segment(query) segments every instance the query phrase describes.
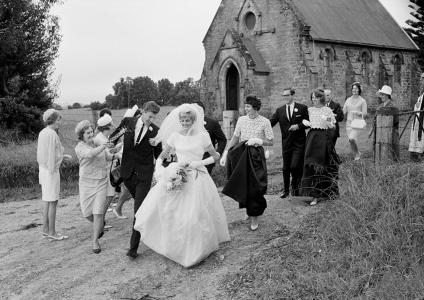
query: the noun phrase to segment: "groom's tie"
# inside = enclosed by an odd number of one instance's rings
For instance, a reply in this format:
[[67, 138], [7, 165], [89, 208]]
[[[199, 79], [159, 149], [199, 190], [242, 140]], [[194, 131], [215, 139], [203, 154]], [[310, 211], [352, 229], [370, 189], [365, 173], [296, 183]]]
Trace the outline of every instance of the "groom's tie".
[[140, 143], [141, 136], [144, 128], [144, 122], [141, 128], [138, 136], [136, 141], [136, 145]]

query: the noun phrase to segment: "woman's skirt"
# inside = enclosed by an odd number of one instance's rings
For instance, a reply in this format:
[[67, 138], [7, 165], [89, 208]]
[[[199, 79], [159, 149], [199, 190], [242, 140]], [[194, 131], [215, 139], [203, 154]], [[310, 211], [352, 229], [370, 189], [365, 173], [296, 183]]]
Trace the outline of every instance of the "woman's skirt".
[[107, 177], [101, 179], [83, 178], [80, 177], [79, 182], [80, 208], [81, 207], [82, 214], [84, 217], [88, 217], [94, 214], [104, 214], [106, 207], [106, 203], [107, 189], [109, 178]]
[[39, 182], [41, 186], [42, 192], [42, 201], [51, 202], [58, 201], [59, 199], [60, 187], [60, 175], [59, 170], [56, 170], [52, 175], [46, 168], [39, 166]]
[[301, 184], [301, 194], [304, 196], [308, 196], [316, 198], [323, 198], [328, 199], [336, 196], [339, 194], [338, 185], [338, 168], [340, 163], [340, 159], [335, 150], [332, 141], [332, 135], [330, 130], [311, 129], [308, 134], [305, 149], [305, 156], [302, 183]]
[[350, 126], [352, 121], [346, 121], [346, 132], [349, 140], [357, 140], [361, 129], [357, 129], [353, 128]]

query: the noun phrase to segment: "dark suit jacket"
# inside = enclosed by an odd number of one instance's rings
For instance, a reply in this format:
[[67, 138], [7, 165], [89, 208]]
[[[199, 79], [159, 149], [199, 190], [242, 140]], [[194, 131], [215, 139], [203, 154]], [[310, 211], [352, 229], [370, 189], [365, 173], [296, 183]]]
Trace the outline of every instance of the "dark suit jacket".
[[117, 128], [113, 131], [109, 137], [109, 139], [117, 138], [114, 141], [115, 146], [118, 142], [120, 138], [119, 139], [118, 134], [120, 134], [120, 131], [125, 128], [128, 128], [128, 126], [133, 118], [129, 117], [125, 117], [127, 118], [123, 118]]
[[162, 150], [161, 144], [154, 147], [150, 145], [149, 140], [157, 135], [159, 127], [154, 124], [151, 124], [142, 140], [136, 145], [134, 145], [135, 126], [138, 118], [128, 118], [127, 125], [128, 129], [124, 135], [124, 144], [121, 167], [121, 177], [124, 179], [128, 179], [135, 172], [139, 180], [151, 180], [154, 170], [154, 158], [158, 157]]
[[[204, 119], [206, 123], [205, 128], [208, 132], [213, 146], [216, 147], [217, 145], [217, 152], [221, 154], [222, 156], [222, 154], [225, 149], [225, 145], [226, 147], [227, 140], [224, 134], [218, 121], [215, 120], [208, 117], [205, 117]], [[206, 158], [210, 156], [209, 153], [205, 153], [204, 157], [202, 158]]]
[[342, 108], [340, 104], [331, 100], [328, 105], [332, 110], [335, 115], [336, 122], [335, 131], [334, 133], [336, 137], [340, 137], [339, 128], [339, 122], [342, 122], [344, 118], [344, 116]]
[[[271, 126], [275, 126], [278, 122], [281, 130], [282, 138], [282, 142], [283, 152], [291, 151], [295, 148], [304, 148], [306, 140], [305, 127], [302, 122], [304, 119], [309, 120], [308, 108], [305, 105], [295, 102], [291, 120], [288, 119], [286, 109], [286, 105], [280, 106], [272, 116], [270, 120]], [[290, 125], [298, 125], [299, 129], [295, 131], [289, 131]]]

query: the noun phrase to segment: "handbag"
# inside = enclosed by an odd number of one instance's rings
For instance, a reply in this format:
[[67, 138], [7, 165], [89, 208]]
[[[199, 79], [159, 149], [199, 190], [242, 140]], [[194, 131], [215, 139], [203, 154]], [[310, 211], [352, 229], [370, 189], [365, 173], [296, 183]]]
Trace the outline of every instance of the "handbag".
[[351, 128], [356, 129], [365, 129], [366, 125], [366, 121], [364, 120], [362, 116], [360, 117], [362, 118], [354, 119], [352, 120], [351, 124]]
[[121, 175], [120, 169], [121, 171], [121, 165], [119, 159], [116, 160], [116, 164], [114, 166], [114, 158], [113, 158], [110, 169], [110, 174], [109, 174], [111, 186], [116, 187], [120, 185], [122, 181], [121, 180]]

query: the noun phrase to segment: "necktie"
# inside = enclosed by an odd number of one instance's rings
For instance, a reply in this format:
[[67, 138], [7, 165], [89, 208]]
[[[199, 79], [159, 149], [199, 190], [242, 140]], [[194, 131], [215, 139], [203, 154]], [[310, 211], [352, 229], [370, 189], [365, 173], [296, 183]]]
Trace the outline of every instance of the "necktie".
[[137, 145], [140, 141], [141, 137], [144, 127], [144, 122], [140, 130], [139, 134], [137, 138], [136, 143]]
[[289, 105], [287, 105], [287, 108], [288, 120], [291, 121], [292, 114], [291, 110], [291, 106]]

